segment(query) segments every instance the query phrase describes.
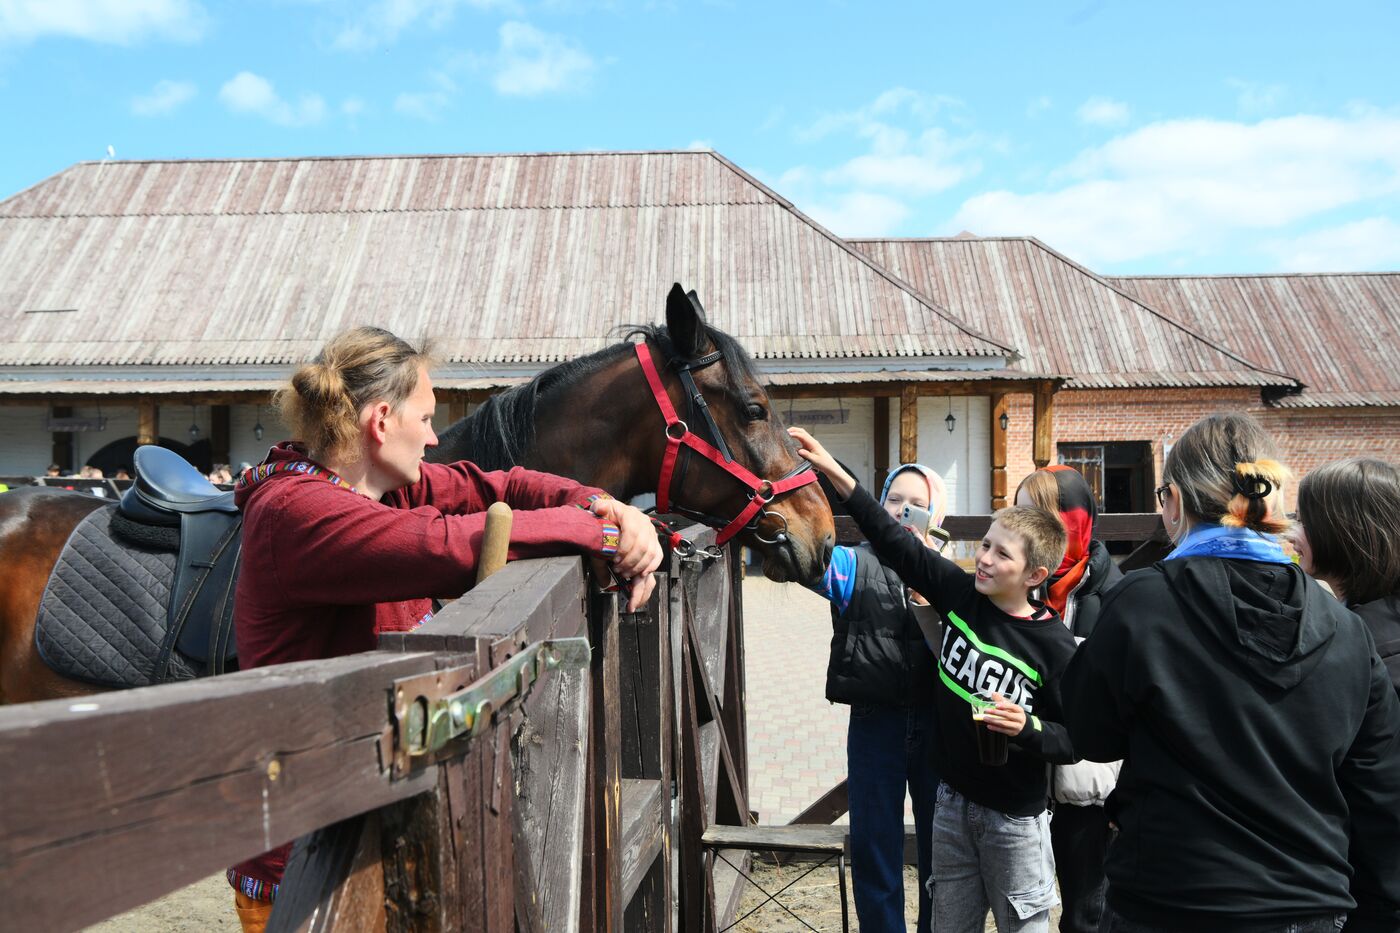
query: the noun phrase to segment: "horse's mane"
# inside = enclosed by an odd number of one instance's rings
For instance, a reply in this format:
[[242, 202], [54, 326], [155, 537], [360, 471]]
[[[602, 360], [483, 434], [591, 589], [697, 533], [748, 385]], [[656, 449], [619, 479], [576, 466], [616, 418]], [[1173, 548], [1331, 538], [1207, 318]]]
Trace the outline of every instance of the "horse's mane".
[[[664, 356], [657, 364], [675, 356], [675, 348], [667, 327], [660, 325], [623, 325], [619, 330], [622, 341], [596, 352], [546, 369], [526, 383], [491, 396], [469, 416], [443, 432], [439, 447], [429, 452], [428, 459], [439, 462], [468, 459], [485, 470], [506, 469], [521, 462], [535, 442], [536, 414], [542, 404], [550, 404], [581, 380], [601, 369], [623, 352], [632, 352], [633, 337], [640, 336], [656, 344]], [[704, 332], [716, 350], [722, 354], [728, 386], [737, 395], [742, 395], [745, 379], [761, 381], [750, 356], [735, 339], [722, 331], [704, 325]]]

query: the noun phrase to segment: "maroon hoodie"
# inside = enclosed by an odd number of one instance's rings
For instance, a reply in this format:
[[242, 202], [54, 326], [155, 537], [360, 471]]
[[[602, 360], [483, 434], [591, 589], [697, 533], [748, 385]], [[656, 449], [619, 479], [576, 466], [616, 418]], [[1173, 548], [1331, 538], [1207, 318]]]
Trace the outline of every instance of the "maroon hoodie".
[[[447, 465], [423, 463], [421, 481], [374, 501], [340, 484], [322, 469], [267, 473], [266, 466], [244, 471], [234, 496], [244, 515], [241, 566], [236, 592], [235, 629], [241, 670], [294, 661], [335, 657], [375, 649], [377, 631], [408, 629], [431, 613], [431, 597], [455, 598], [471, 587], [488, 505], [502, 500], [516, 509], [510, 538], [509, 559], [571, 554], [606, 556], [603, 521], [587, 509], [590, 497], [603, 492], [561, 477], [516, 468], [503, 472], [485, 472], [467, 461]], [[280, 882], [287, 845], [234, 869], [246, 878], [272, 885]], [[272, 449], [264, 463], [310, 462], [304, 448], [285, 442]]]

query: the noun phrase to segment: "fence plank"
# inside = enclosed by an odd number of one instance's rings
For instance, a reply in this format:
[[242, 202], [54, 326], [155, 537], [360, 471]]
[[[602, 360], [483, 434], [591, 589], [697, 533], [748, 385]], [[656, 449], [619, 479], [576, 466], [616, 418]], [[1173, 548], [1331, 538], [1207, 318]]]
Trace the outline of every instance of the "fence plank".
[[[1100, 513], [1095, 520], [1094, 538], [1104, 541], [1146, 541], [1163, 535], [1160, 513]], [[991, 515], [953, 515], [945, 518], [943, 528], [949, 532], [954, 541], [978, 541], [984, 536], [991, 523]], [[847, 515], [835, 516], [837, 544], [854, 545], [865, 540], [854, 520]]]
[[[369, 653], [330, 660], [272, 667], [199, 681], [0, 709], [0, 759], [11, 763], [0, 779], [0, 890], [6, 891], [6, 922], [20, 929], [72, 928], [97, 921], [205, 877], [215, 871], [321, 827], [423, 791], [431, 782], [416, 778], [392, 783], [380, 769], [378, 740], [388, 721], [388, 687], [393, 678], [428, 672], [440, 662], [435, 656]], [[112, 866], [143, 866], [159, 859], [162, 871], [113, 871]]]

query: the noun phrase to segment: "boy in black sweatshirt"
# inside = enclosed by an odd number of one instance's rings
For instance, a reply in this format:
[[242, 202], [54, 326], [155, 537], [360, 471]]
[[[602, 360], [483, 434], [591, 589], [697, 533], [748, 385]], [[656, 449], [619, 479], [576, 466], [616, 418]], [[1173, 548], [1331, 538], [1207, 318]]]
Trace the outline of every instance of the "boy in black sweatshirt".
[[[880, 559], [930, 602], [945, 622], [937, 663], [935, 768], [942, 779], [934, 817], [932, 873], [928, 881], [938, 933], [981, 933], [989, 907], [1000, 931], [1048, 931], [1050, 908], [1058, 903], [1049, 830], [1047, 763], [1071, 763], [1075, 757], [1064, 728], [1058, 722], [1058, 677], [1075, 651], [1075, 641], [1053, 610], [1029, 601], [1029, 595], [1062, 560], [1067, 536], [1059, 517], [1037, 509], [1013, 508], [1000, 511], [977, 552], [976, 573], [969, 573], [921, 544], [884, 511], [809, 433], [797, 427], [789, 432], [802, 446], [801, 455], [828, 476]], [[978, 728], [1008, 736], [1009, 752], [1003, 765], [982, 764]]]

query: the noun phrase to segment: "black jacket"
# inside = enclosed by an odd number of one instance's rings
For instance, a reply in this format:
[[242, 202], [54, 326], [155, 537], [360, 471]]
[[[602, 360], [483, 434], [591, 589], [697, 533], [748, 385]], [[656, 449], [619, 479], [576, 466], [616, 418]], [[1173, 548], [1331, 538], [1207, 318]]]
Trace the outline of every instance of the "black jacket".
[[1093, 632], [1100, 614], [1103, 597], [1111, 587], [1123, 579], [1123, 574], [1100, 540], [1092, 540], [1089, 547], [1088, 566], [1085, 576], [1076, 589], [1069, 594], [1064, 615], [1064, 621], [1076, 639], [1085, 639]]
[[1246, 931], [1351, 911], [1347, 932], [1400, 930], [1400, 705], [1365, 625], [1293, 565], [1197, 557], [1166, 561], [1129, 575], [1106, 597], [1097, 629], [1072, 659], [1062, 681], [1063, 714], [1077, 753], [1094, 760], [1126, 759], [1118, 784], [1107, 805], [1121, 831], [1106, 860], [1110, 903], [1126, 918], [1176, 929]]
[[854, 559], [854, 577], [849, 604], [843, 610], [837, 601], [832, 604], [833, 633], [826, 685], [826, 698], [834, 702], [905, 707], [931, 705], [933, 698], [934, 660], [909, 607], [906, 587], [895, 572], [882, 564], [865, 545], [849, 549]]
[[1379, 656], [1385, 665], [1392, 683], [1400, 694], [1400, 597], [1392, 595], [1369, 603], [1349, 607], [1365, 621], [1375, 641]]

